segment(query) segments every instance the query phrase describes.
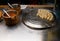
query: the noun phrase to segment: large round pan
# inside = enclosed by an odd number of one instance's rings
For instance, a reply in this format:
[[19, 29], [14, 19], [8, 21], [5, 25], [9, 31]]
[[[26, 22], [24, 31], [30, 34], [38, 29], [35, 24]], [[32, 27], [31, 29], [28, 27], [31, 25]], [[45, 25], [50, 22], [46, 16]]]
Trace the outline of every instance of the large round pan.
[[[54, 18], [54, 21], [53, 22], [49, 22], [40, 18], [40, 19], [36, 16], [37, 12], [38, 9], [30, 9], [25, 11], [29, 11], [27, 12], [23, 15], [22, 20], [23, 24], [27, 26], [29, 28], [37, 30], [42, 30], [51, 28], [55, 26], [57, 21], [56, 20], [57, 16], [56, 18], [56, 13], [50, 10], [49, 11], [53, 14]], [[49, 9], [44, 9], [47, 10]]]

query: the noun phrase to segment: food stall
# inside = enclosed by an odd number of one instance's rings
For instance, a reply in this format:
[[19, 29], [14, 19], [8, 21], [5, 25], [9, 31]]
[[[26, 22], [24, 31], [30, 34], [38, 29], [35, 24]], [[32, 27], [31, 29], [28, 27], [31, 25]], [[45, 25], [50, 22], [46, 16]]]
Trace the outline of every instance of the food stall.
[[55, 1], [51, 4], [52, 3], [47, 3], [45, 2], [47, 1], [43, 0], [41, 4], [39, 3], [41, 5], [38, 5], [34, 3], [33, 4], [32, 6], [30, 2], [30, 4], [29, 6], [27, 2], [26, 6], [23, 2], [23, 4], [19, 4], [22, 2], [18, 2], [19, 0], [16, 2], [18, 3], [10, 3], [10, 0], [8, 0], [7, 4], [3, 5], [4, 4], [0, 5], [0, 15], [1, 13], [0, 22], [0, 41], [58, 41], [59, 39], [57, 35], [59, 34], [57, 34], [58, 30], [59, 26], [60, 28], [59, 23], [59, 18], [58, 20], [59, 17], [56, 11], [56, 5], [57, 7], [56, 0], [53, 0]]

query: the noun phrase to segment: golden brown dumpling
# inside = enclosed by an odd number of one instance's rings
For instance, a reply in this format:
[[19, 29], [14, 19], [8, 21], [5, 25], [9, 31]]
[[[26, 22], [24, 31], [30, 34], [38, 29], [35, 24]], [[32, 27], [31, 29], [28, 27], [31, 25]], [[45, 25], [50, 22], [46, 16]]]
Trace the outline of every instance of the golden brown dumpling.
[[45, 19], [49, 21], [53, 21], [54, 18], [52, 13], [48, 10], [44, 9], [38, 9], [38, 11], [37, 16], [42, 17], [40, 18]]

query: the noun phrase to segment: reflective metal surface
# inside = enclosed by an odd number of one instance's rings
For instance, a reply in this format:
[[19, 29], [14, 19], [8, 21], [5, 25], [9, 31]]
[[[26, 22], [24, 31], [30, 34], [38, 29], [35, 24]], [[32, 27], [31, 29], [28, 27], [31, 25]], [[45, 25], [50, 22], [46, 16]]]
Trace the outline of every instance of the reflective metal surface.
[[[56, 26], [56, 17], [54, 12], [49, 10], [53, 15], [55, 20], [51, 23], [46, 20], [39, 18], [41, 17], [36, 16], [37, 12], [37, 10], [40, 8], [27, 8], [24, 10], [23, 19], [22, 20], [25, 25], [30, 28], [35, 29], [43, 29], [53, 27], [55, 24]], [[46, 10], [48, 10], [47, 8]]]

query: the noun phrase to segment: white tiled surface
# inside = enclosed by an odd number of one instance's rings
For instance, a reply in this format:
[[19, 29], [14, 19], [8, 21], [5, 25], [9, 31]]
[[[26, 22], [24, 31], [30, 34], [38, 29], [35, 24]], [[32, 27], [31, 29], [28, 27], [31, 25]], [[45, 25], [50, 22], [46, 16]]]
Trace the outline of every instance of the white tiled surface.
[[14, 26], [17, 28], [12, 29], [8, 29], [8, 28], [5, 24], [1, 23], [0, 24], [0, 41], [43, 41], [43, 36], [42, 32], [44, 31], [38, 31], [32, 30], [28, 28], [22, 24], [18, 25], [20, 26]]

